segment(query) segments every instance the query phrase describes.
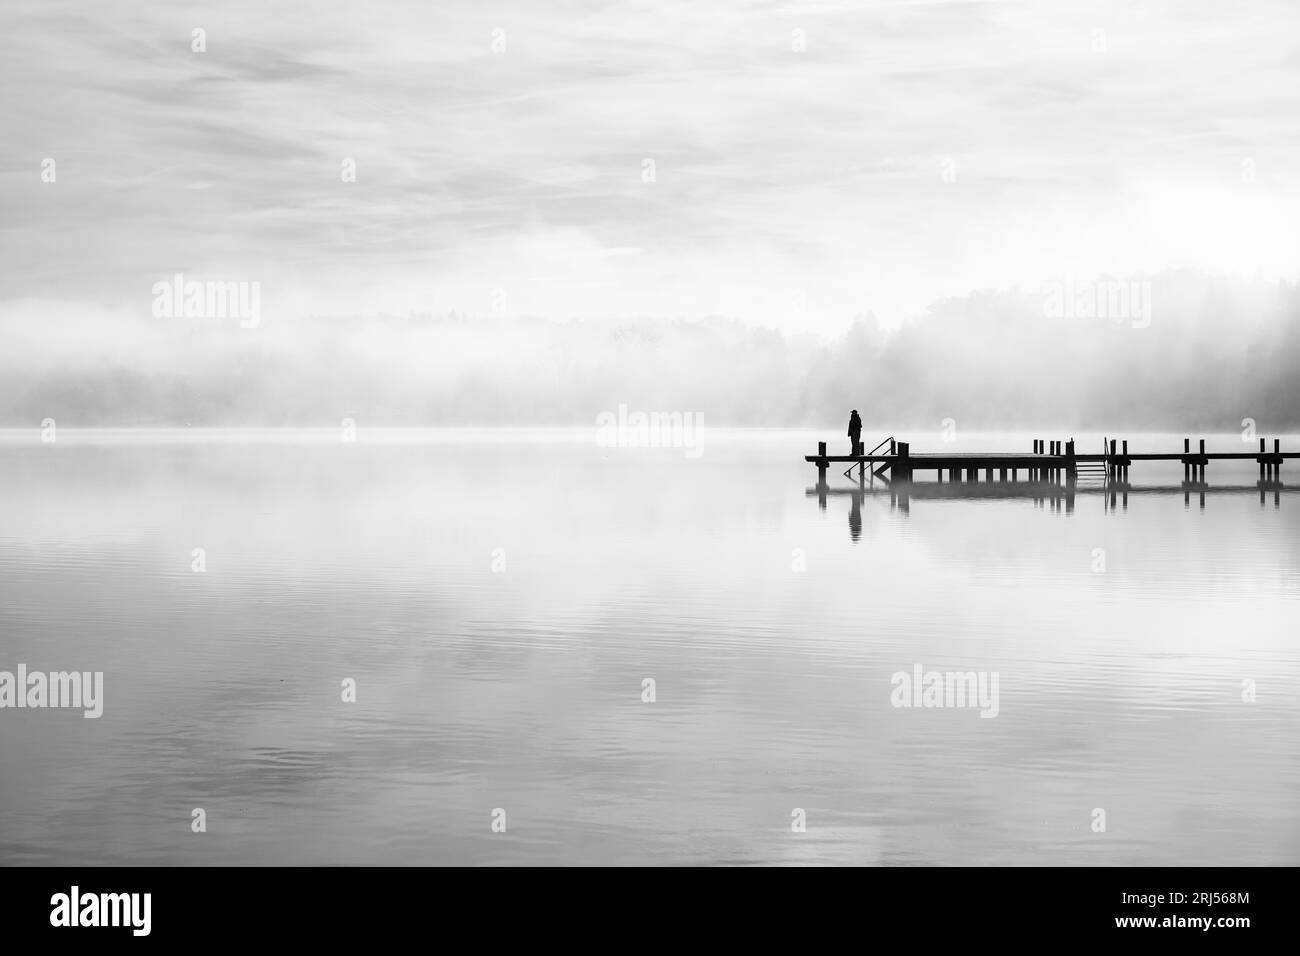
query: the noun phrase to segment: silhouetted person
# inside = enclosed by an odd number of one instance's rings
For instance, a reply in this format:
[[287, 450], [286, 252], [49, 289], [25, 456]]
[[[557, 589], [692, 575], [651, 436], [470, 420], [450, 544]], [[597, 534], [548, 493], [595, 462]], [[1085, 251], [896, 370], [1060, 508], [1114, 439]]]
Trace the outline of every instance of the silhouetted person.
[[851, 455], [856, 455], [858, 452], [862, 427], [862, 422], [856, 409], [852, 410], [847, 433], [852, 442]]

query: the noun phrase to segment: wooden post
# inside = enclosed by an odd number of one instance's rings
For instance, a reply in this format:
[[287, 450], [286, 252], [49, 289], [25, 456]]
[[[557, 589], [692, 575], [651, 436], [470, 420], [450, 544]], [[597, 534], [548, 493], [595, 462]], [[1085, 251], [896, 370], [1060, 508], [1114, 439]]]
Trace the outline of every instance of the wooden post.
[[912, 471], [910, 461], [910, 443], [900, 442], [897, 445], [897, 456], [901, 463], [898, 476], [900, 480], [911, 482], [912, 476]]
[[1280, 439], [1274, 438], [1274, 450], [1275, 460], [1273, 463], [1272, 476], [1274, 481], [1280, 482], [1280, 469], [1282, 462], [1280, 448]]
[[818, 452], [819, 460], [817, 461], [818, 475], [818, 483], [819, 487], [825, 487], [826, 483], [826, 476], [828, 464], [825, 457], [827, 453], [827, 443], [823, 441], [818, 443]]

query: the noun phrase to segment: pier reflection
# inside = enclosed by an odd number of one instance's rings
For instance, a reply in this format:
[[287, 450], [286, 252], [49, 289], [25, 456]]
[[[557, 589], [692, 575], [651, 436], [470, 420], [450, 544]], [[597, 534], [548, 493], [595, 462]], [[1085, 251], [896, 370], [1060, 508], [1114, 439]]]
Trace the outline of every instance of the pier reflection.
[[1207, 497], [1231, 495], [1257, 494], [1260, 507], [1267, 507], [1270, 499], [1274, 509], [1280, 509], [1283, 491], [1294, 492], [1281, 482], [1264, 480], [1251, 485], [1231, 485], [1213, 486], [1203, 481], [1185, 481], [1178, 485], [1136, 485], [1126, 482], [1110, 482], [1102, 486], [1085, 486], [1047, 482], [996, 482], [992, 483], [906, 482], [874, 484], [862, 487], [833, 488], [823, 484], [806, 489], [806, 497], [817, 497], [819, 509], [825, 511], [831, 498], [849, 497], [848, 525], [851, 539], [856, 542], [861, 538], [863, 522], [862, 509], [867, 499], [888, 501], [890, 509], [908, 515], [914, 501], [969, 499], [974, 500], [1002, 499], [1031, 501], [1035, 507], [1070, 515], [1081, 499], [1098, 498], [1105, 512], [1127, 511], [1130, 496], [1183, 494], [1184, 506], [1190, 509], [1194, 495], [1199, 508], [1205, 509]]

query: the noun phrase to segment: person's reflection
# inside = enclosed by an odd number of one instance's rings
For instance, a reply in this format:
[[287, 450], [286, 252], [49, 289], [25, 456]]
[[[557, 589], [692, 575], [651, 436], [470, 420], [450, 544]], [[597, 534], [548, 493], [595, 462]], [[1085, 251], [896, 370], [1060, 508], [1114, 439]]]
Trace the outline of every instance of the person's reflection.
[[849, 516], [849, 524], [851, 537], [853, 541], [858, 541], [861, 535], [862, 525], [861, 506], [863, 498], [862, 492], [855, 490], [852, 494], [852, 501]]

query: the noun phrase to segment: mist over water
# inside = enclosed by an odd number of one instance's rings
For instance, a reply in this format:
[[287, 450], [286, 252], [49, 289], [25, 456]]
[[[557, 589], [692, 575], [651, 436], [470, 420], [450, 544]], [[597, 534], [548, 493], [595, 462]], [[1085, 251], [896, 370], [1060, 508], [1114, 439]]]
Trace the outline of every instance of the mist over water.
[[268, 307], [256, 328], [246, 328], [236, 317], [151, 316], [147, 297], [117, 310], [32, 303], [0, 307], [0, 332], [12, 346], [0, 354], [0, 424], [30, 428], [49, 418], [64, 427], [337, 426], [346, 418], [363, 427], [488, 425], [585, 426], [624, 404], [644, 412], [699, 414], [711, 425], [836, 427], [858, 407], [869, 430], [930, 429], [951, 418], [965, 431], [1049, 426], [1068, 430], [1163, 429], [1236, 430], [1252, 419], [1262, 432], [1300, 428], [1300, 392], [1293, 379], [1300, 362], [1300, 296], [1294, 283], [1237, 280], [1171, 271], [1152, 276], [1063, 280], [1038, 289], [979, 292], [939, 301], [908, 321], [887, 325], [868, 312], [844, 316], [838, 331], [812, 335], [795, 312], [786, 330], [718, 316], [687, 319], [615, 316], [599, 321], [555, 321], [505, 313], [308, 316]]
[[[829, 432], [710, 429], [698, 459], [677, 448], [600, 448], [588, 430], [359, 430], [353, 444], [331, 431], [65, 433], [46, 446], [31, 431], [0, 435], [7, 492], [0, 504], [0, 666], [104, 671], [103, 717], [51, 711], [7, 711], [0, 723], [0, 863], [256, 863], [757, 862], [1147, 864], [1294, 864], [1300, 857], [1300, 820], [1295, 803], [1300, 657], [1291, 638], [1300, 595], [1300, 499], [1287, 487], [1259, 502], [1252, 463], [1211, 463], [1204, 507], [1176, 491], [1132, 494], [1125, 509], [1082, 489], [1070, 514], [1025, 499], [915, 499], [904, 513], [880, 486], [861, 497], [855, 541], [852, 496], [832, 495], [820, 508], [807, 455]], [[892, 678], [915, 668], [999, 674], [999, 710], [894, 707]], [[899, 434], [918, 451], [1028, 449], [1037, 434], [961, 433], [946, 447], [936, 433]], [[1178, 485], [1179, 468], [1133, 465], [1134, 485]], [[1131, 435], [1131, 450], [1180, 450], [1182, 435]], [[1243, 447], [1236, 433], [1204, 436], [1215, 451]], [[194, 807], [207, 811], [208, 835], [190, 833]], [[506, 809], [508, 833], [491, 833], [491, 809]], [[356, 704], [340, 701], [343, 679], [356, 680]], [[806, 811], [807, 833], [790, 832], [794, 809]], [[1091, 829], [1095, 809], [1105, 809], [1106, 832]], [[1102, 437], [1074, 435], [1083, 451]]]

